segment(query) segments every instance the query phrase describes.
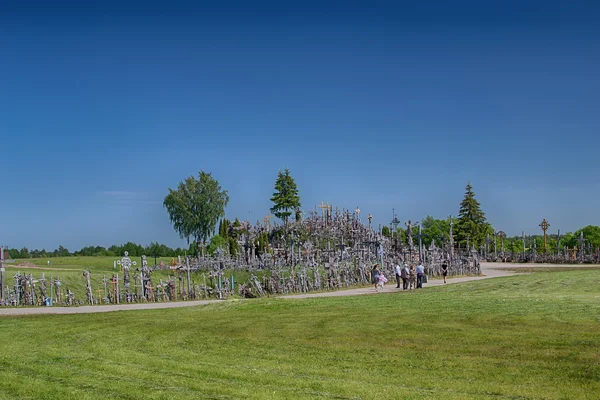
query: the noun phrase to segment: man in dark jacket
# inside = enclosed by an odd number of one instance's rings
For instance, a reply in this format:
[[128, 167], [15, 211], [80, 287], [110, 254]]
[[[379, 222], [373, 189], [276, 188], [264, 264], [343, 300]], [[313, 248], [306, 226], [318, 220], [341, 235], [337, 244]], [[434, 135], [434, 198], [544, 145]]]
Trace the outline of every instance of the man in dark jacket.
[[404, 264], [404, 266], [401, 271], [401, 275], [400, 276], [403, 282], [403, 290], [407, 290], [408, 289], [409, 281], [409, 272], [408, 265], [406, 264]]

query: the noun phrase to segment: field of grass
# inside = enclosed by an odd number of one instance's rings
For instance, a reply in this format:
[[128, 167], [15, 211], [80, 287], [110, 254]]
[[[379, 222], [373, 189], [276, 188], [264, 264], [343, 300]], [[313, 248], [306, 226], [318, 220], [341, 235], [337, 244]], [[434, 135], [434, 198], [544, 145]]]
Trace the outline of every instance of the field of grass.
[[190, 308], [79, 315], [56, 315], [0, 318], [0, 370], [0, 399], [198, 399], [403, 399], [600, 399], [600, 269], [523, 275], [413, 291], [367, 296], [308, 299], [264, 299], [225, 302]]
[[[71, 256], [69, 257], [37, 258], [21, 259], [17, 259], [13, 265], [16, 265], [22, 262], [31, 263], [44, 268], [57, 269], [67, 269], [88, 270], [92, 272], [103, 271], [112, 271], [114, 263], [122, 257], [104, 257], [96, 256], [92, 257], [82, 256]], [[168, 266], [171, 260], [169, 257], [164, 257], [160, 258], [157, 258], [156, 263], [158, 264], [162, 261]], [[137, 266], [141, 266], [141, 257], [131, 257], [132, 261], [137, 261]], [[154, 266], [155, 260], [154, 258], [147, 258], [148, 265]], [[52, 266], [47, 264], [48, 260], [52, 262]], [[10, 267], [11, 263], [6, 266]]]

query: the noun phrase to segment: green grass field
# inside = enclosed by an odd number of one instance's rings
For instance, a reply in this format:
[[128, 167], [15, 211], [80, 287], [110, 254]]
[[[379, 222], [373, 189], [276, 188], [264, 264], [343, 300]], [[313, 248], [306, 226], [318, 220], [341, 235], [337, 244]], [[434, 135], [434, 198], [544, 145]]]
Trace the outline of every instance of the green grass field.
[[56, 315], [0, 318], [1, 366], [0, 399], [324, 399], [600, 399], [600, 270], [540, 273], [397, 293], [366, 296], [308, 299], [264, 299], [226, 302], [190, 308], [79, 315]]

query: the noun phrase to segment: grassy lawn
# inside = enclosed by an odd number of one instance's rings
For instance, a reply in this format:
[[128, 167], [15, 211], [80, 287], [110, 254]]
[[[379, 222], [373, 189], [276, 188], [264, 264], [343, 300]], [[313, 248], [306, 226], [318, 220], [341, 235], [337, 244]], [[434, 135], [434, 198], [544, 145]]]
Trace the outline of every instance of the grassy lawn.
[[[83, 256], [72, 256], [68, 257], [36, 258], [18, 259], [12, 264], [7, 264], [6, 266], [16, 265], [22, 262], [34, 264], [44, 268], [63, 270], [64, 269], [88, 270], [92, 272], [99, 271], [113, 271], [114, 261], [120, 260], [123, 257]], [[162, 260], [168, 266], [171, 260], [169, 257], [160, 257], [155, 261], [158, 265]], [[141, 257], [131, 257], [132, 261], [137, 261], [137, 267], [141, 267]], [[147, 261], [149, 266], [154, 266], [155, 259], [148, 256]], [[47, 264], [48, 260], [52, 262], [52, 266]]]
[[58, 315], [0, 318], [0, 370], [0, 399], [176, 399], [180, 398], [241, 399], [423, 399], [600, 399], [600, 269], [523, 275], [398, 293], [367, 296], [309, 299], [265, 299], [226, 302], [190, 308], [81, 315]]

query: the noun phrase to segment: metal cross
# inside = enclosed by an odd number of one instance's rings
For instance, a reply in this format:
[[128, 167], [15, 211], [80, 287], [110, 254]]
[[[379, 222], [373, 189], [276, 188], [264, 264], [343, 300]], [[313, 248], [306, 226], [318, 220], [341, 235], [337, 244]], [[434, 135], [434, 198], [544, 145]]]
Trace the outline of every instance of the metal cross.
[[544, 236], [544, 252], [546, 252], [547, 242], [547, 237], [546, 232], [550, 225], [546, 220], [545, 217], [542, 222], [539, 225], [542, 230], [543, 230]]

